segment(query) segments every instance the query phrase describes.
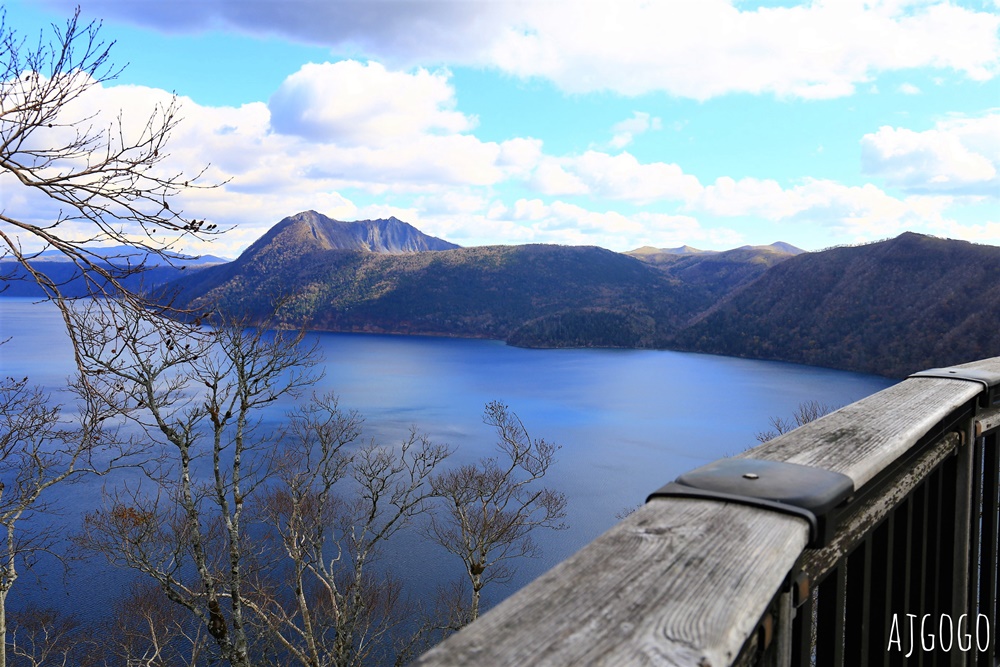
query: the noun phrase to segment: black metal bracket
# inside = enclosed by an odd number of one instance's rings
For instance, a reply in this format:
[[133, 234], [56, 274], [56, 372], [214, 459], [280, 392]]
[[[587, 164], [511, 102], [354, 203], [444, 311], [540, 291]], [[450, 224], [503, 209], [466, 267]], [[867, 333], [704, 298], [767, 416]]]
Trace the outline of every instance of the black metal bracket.
[[729, 459], [716, 461], [684, 474], [650, 495], [646, 500], [662, 497], [683, 497], [709, 499], [748, 505], [803, 517], [810, 525], [810, 548], [818, 548], [828, 544], [836, 530], [836, 523], [832, 514], [833, 510], [847, 502], [854, 491], [853, 479], [845, 475], [820, 468], [789, 463], [754, 459]]
[[977, 369], [953, 367], [929, 369], [912, 374], [906, 378], [932, 378], [960, 380], [979, 383], [984, 386], [984, 391], [979, 398], [979, 406], [984, 408], [993, 406], [1000, 398], [997, 394], [996, 389], [1000, 384], [1000, 373]]

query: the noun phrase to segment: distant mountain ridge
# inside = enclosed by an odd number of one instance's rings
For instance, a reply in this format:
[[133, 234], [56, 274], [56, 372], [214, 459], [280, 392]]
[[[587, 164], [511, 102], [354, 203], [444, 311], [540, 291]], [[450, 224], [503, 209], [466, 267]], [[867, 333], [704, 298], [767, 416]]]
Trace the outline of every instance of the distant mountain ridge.
[[577, 344], [619, 347], [656, 346], [684, 319], [700, 309], [708, 298], [634, 258], [600, 248], [541, 245], [489, 246], [403, 254], [334, 249], [305, 251], [293, 257], [261, 249], [246, 252], [231, 264], [211, 267], [172, 284], [181, 302], [197, 308], [216, 308], [266, 317], [280, 296], [289, 296], [280, 313], [284, 324], [328, 330], [426, 334], [509, 339], [526, 325], [553, 317], [569, 318], [585, 328], [592, 319], [602, 319], [604, 332], [592, 342], [563, 327], [563, 337], [557, 340], [530, 340], [540, 346], [565, 346], [570, 338]]
[[[280, 221], [232, 262], [181, 269], [157, 266], [141, 275], [146, 284], [163, 284], [178, 306], [226, 310], [265, 321], [281, 301], [277, 325], [328, 330], [495, 338], [526, 347], [588, 347], [667, 348], [743, 357], [779, 360], [901, 377], [917, 370], [1000, 355], [1000, 248], [906, 233], [888, 241], [808, 253], [783, 243], [719, 251], [643, 248], [622, 254], [595, 247], [532, 245], [463, 248], [427, 235], [397, 219], [340, 222], [309, 210]], [[47, 261], [48, 269], [64, 272], [72, 285], [72, 264]], [[32, 281], [5, 282], [8, 297]]]
[[675, 252], [646, 249], [620, 254], [598, 248], [537, 245], [458, 248], [400, 254], [370, 251], [353, 236], [351, 250], [336, 242], [319, 215], [309, 212], [285, 219], [233, 262], [203, 269], [174, 283], [182, 302], [198, 308], [220, 307], [265, 318], [280, 294], [290, 297], [279, 317], [284, 324], [331, 330], [489, 337], [528, 347], [657, 347], [804, 363], [895, 376], [930, 367], [1000, 355], [1000, 329], [984, 323], [1000, 320], [1000, 249], [908, 233], [886, 242], [807, 253], [783, 243], [707, 253], [683, 246]]
[[624, 253], [657, 268], [673, 278], [691, 286], [696, 286], [706, 291], [712, 300], [716, 301], [732, 291], [755, 280], [774, 265], [804, 252], [788, 244], [780, 242], [765, 246], [744, 246], [726, 251], [700, 250], [687, 245], [670, 249], [661, 249], [646, 247]]
[[[157, 266], [184, 265], [188, 266], [226, 263], [233, 260], [212, 255], [193, 256], [177, 253], [170, 253], [170, 261], [156, 254], [144, 251], [132, 246], [123, 245], [106, 247], [88, 247], [84, 249], [93, 256], [112, 261], [114, 264], [124, 266], [128, 264], [137, 265], [144, 262], [148, 266]], [[71, 262], [70, 258], [64, 253], [58, 250], [50, 249], [36, 254], [34, 261], [59, 262]]]
[[683, 256], [696, 255], [708, 255], [729, 252], [734, 250], [755, 251], [762, 253], [775, 253], [791, 255], [802, 254], [806, 251], [784, 242], [776, 242], [768, 245], [754, 246], [747, 245], [727, 251], [705, 250], [686, 245], [675, 248], [657, 248], [650, 246], [645, 246], [623, 253], [651, 263], [661, 264]]
[[288, 296], [281, 315], [285, 324], [332, 330], [435, 334], [502, 338], [514, 344], [539, 347], [592, 346], [617, 347], [662, 347], [685, 322], [788, 255], [773, 248], [690, 254], [668, 268], [600, 248], [543, 245], [460, 247], [426, 235], [397, 219], [350, 223], [333, 220], [314, 211], [306, 211], [281, 220], [230, 264], [205, 269], [174, 284], [181, 302], [196, 308], [216, 307], [265, 317], [279, 296]]
[[625, 254], [639, 258], [662, 254], [675, 255], [700, 254], [707, 252], [715, 252], [703, 250], [686, 245], [675, 248], [658, 248], [650, 246], [644, 246], [631, 251], [626, 252]]
[[[112, 246], [108, 247], [89, 247], [83, 248], [97, 264], [121, 273], [136, 271], [123, 277], [122, 282], [126, 287], [133, 290], [146, 289], [178, 279], [188, 271], [194, 272], [209, 266], [225, 264], [231, 260], [211, 255], [206, 255], [195, 257], [177, 253], [169, 253], [169, 259], [131, 246]], [[62, 252], [57, 250], [45, 250], [29, 258], [33, 267], [45, 275], [57, 285], [62, 295], [68, 298], [88, 297], [96, 287], [107, 288], [105, 281], [95, 277], [97, 284], [89, 284], [82, 276], [80, 268]], [[0, 259], [0, 297], [22, 297], [45, 298], [46, 294], [24, 267], [14, 259]]]

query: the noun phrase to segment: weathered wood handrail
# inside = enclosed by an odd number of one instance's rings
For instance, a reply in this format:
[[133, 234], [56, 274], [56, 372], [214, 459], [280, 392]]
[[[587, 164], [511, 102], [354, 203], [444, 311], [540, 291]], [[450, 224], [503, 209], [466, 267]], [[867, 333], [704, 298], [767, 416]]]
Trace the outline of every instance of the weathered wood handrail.
[[[685, 498], [655, 498], [574, 555], [417, 660], [416, 665], [610, 665], [687, 665], [703, 667], [735, 664], [902, 664], [907, 645], [895, 653], [891, 623], [908, 614], [950, 616], [985, 614], [992, 634], [997, 616], [997, 533], [1000, 408], [995, 407], [990, 381], [962, 380], [945, 373], [946, 377], [913, 377], [744, 453], [737, 458], [796, 463], [841, 473], [853, 479], [855, 492], [838, 516], [838, 527], [828, 546], [810, 548], [810, 523], [799, 517], [733, 502]], [[988, 651], [925, 652], [917, 643], [917, 656], [927, 664], [994, 664], [993, 637]], [[1000, 377], [1000, 357], [957, 366]]]

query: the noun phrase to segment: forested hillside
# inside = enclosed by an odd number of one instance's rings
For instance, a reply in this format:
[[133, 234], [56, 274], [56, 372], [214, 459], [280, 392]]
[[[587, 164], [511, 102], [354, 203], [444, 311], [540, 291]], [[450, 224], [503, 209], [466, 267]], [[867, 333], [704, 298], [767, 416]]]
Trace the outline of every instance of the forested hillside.
[[1000, 316], [1000, 248], [907, 233], [893, 240], [808, 254], [786, 244], [739, 248], [724, 252], [706, 252], [687, 247], [671, 250], [641, 249], [625, 255], [598, 248], [536, 245], [483, 247], [401, 253], [345, 249], [329, 240], [337, 235], [316, 228], [315, 214], [304, 213], [281, 222], [233, 263], [208, 268], [173, 283], [182, 303], [197, 308], [219, 308], [263, 318], [284, 298], [280, 319], [286, 325], [340, 331], [408, 333], [497, 338], [529, 347], [659, 347], [787, 361], [896, 376], [931, 366], [944, 365], [1000, 354], [1000, 332], [988, 325]]
[[657, 267], [672, 277], [684, 283], [705, 289], [714, 299], [718, 299], [732, 291], [756, 279], [771, 267], [804, 251], [784, 243], [777, 243], [767, 246], [745, 246], [727, 251], [717, 252], [702, 251], [688, 246], [667, 250], [645, 248], [625, 253]]
[[[507, 339], [525, 324], [554, 317], [566, 317], [585, 328], [609, 321], [641, 322], [638, 335], [602, 337], [601, 344], [616, 346], [652, 346], [660, 344], [689, 317], [704, 308], [709, 300], [703, 291], [683, 284], [634, 259], [599, 248], [529, 245], [483, 247], [398, 255], [345, 250], [316, 250], [297, 256], [295, 261], [276, 266], [260, 257], [242, 258], [234, 263], [205, 270], [191, 280], [179, 284], [183, 302], [198, 308], [214, 307], [263, 315], [274, 307], [280, 297], [288, 297], [279, 315], [286, 324], [329, 330], [437, 334]], [[567, 330], [565, 342], [554, 330], [546, 340], [530, 339], [539, 345], [597, 344]]]
[[670, 342], [675, 347], [727, 355], [782, 360], [900, 377], [923, 368], [948, 365], [1000, 354], [1000, 248], [906, 233], [895, 239], [858, 247], [846, 247], [801, 255], [774, 266], [753, 283], [696, 320]]
[[[803, 363], [900, 377], [919, 369], [1000, 355], [1000, 330], [990, 324], [1000, 319], [1000, 248], [907, 233], [886, 242], [807, 253], [783, 243], [714, 252], [687, 247], [672, 249], [643, 248], [623, 254], [595, 247], [532, 245], [463, 248], [427, 235], [397, 219], [340, 222], [309, 210], [280, 221], [231, 263], [184, 259], [174, 267], [159, 265], [130, 280], [166, 289], [164, 298], [183, 308], [226, 311], [263, 322], [276, 311], [279, 325], [334, 331], [395, 333], [497, 338], [525, 347], [585, 347], [666, 348]], [[48, 269], [74, 295], [75, 265], [66, 263]], [[32, 295], [40, 289], [31, 281], [6, 280], [6, 296]]]

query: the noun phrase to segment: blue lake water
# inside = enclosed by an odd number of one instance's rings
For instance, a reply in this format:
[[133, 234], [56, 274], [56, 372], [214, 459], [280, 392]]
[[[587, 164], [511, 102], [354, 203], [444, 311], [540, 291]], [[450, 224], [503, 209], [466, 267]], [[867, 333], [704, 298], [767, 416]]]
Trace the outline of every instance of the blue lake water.
[[[756, 444], [754, 433], [768, 429], [770, 416], [788, 417], [801, 402], [811, 399], [840, 407], [893, 384], [887, 378], [790, 364], [665, 351], [639, 350], [531, 350], [509, 347], [498, 341], [395, 336], [316, 333], [309, 337], [318, 342], [325, 358], [325, 377], [317, 384], [317, 391], [336, 390], [343, 408], [356, 409], [366, 417], [366, 435], [389, 443], [403, 439], [413, 424], [436, 441], [456, 446], [455, 462], [471, 461], [492, 452], [492, 431], [480, 421], [486, 402], [500, 399], [518, 414], [532, 435], [561, 445], [558, 462], [545, 481], [568, 496], [568, 530], [537, 535], [545, 555], [522, 564], [515, 582], [491, 596], [506, 595], [580, 548], [615, 523], [617, 514], [642, 502], [646, 495], [683, 472]], [[17, 377], [27, 376], [59, 395], [72, 368], [71, 350], [57, 312], [52, 306], [17, 298], [0, 299], [0, 340], [0, 373]], [[460, 564], [447, 554], [411, 535], [399, 543], [387, 559], [421, 588], [461, 575]], [[120, 589], [122, 578], [110, 576], [93, 564], [74, 575], [65, 604], [74, 608], [83, 597], [93, 606], [103, 607]], [[100, 481], [66, 487], [63, 493], [77, 509], [95, 506], [100, 496]], [[292, 401], [283, 399], [272, 406], [266, 419], [278, 422]], [[35, 583], [27, 578], [17, 584], [24, 596]], [[55, 591], [63, 583], [49, 579], [42, 583]]]

